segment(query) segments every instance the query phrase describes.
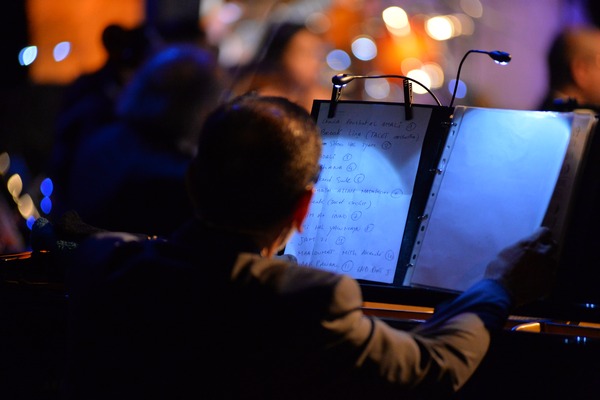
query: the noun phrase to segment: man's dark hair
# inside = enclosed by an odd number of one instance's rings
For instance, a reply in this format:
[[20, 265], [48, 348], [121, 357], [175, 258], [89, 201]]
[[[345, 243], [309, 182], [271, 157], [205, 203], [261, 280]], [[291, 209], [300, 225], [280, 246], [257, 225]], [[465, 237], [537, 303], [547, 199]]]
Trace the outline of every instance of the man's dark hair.
[[319, 160], [321, 153], [321, 138], [314, 120], [304, 108], [282, 97], [267, 97], [254, 94], [246, 94], [218, 107], [208, 118], [201, 132], [197, 154], [190, 168], [188, 176], [188, 187], [198, 216], [207, 222], [224, 228], [251, 231], [272, 227], [290, 214], [306, 187], [313, 184], [319, 170]]

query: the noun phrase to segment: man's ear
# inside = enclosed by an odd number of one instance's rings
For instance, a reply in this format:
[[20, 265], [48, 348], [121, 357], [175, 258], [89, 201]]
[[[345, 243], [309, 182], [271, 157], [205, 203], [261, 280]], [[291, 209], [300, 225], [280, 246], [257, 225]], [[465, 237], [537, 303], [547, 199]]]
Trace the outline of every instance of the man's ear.
[[293, 216], [293, 225], [298, 232], [302, 234], [303, 228], [303, 224], [305, 219], [308, 214], [312, 199], [315, 192], [315, 187], [310, 187], [305, 190], [302, 194], [297, 203]]

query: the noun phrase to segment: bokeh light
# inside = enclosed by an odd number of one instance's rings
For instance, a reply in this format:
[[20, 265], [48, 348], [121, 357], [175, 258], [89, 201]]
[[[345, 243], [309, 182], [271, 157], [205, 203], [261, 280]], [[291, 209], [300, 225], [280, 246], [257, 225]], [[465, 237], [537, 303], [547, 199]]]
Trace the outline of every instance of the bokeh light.
[[358, 59], [364, 61], [368, 61], [374, 59], [377, 55], [377, 46], [372, 38], [366, 36], [362, 36], [357, 38], [352, 42], [351, 46], [353, 55]]
[[397, 36], [403, 36], [409, 34], [411, 31], [408, 16], [405, 10], [397, 6], [392, 6], [383, 10], [382, 17], [386, 27], [391, 34]]
[[44, 178], [40, 184], [40, 192], [45, 196], [51, 196], [53, 192], [53, 181], [49, 178]]
[[[461, 80], [458, 81], [458, 86], [457, 86], [455, 98], [463, 98], [466, 96], [467, 92], [467, 87], [465, 83]], [[448, 92], [453, 93], [456, 81], [456, 79], [453, 79], [449, 82], [448, 87]]]
[[37, 57], [38, 51], [37, 46], [27, 46], [20, 51], [19, 56], [19, 61], [20, 65], [25, 66], [27, 66], [33, 63]]
[[50, 213], [52, 209], [52, 200], [49, 198], [51, 197], [43, 197], [41, 201], [40, 202], [40, 207], [43, 213], [44, 212], [46, 214], [50, 214]]
[[13, 198], [17, 198], [21, 195], [23, 188], [23, 183], [20, 175], [18, 174], [13, 174], [7, 181], [7, 188], [9, 192]]
[[374, 99], [380, 100], [385, 98], [389, 96], [390, 92], [390, 86], [389, 82], [385, 79], [367, 79], [364, 86], [366, 91], [367, 95]]
[[476, 18], [481, 18], [483, 14], [483, 6], [479, 0], [460, 0], [460, 6], [465, 13], [471, 17]]
[[70, 42], [63, 42], [59, 43], [54, 47], [53, 54], [54, 60], [57, 62], [63, 61], [70, 54], [71, 46]]
[[[460, 13], [458, 14], [452, 14], [452, 18], [458, 21], [457, 25], [460, 26], [460, 35], [465, 36], [472, 35], [475, 30], [475, 24], [472, 18], [465, 14]], [[455, 35], [456, 37], [456, 32]]]
[[452, 20], [446, 16], [436, 16], [431, 18], [427, 19], [425, 26], [426, 31], [429, 36], [434, 39], [440, 41], [447, 40], [454, 36], [454, 28]]
[[26, 193], [19, 197], [17, 201], [17, 205], [20, 213], [24, 218], [28, 218], [32, 216], [34, 216], [34, 211], [35, 209], [33, 201], [30, 195]]
[[[410, 70], [407, 76], [416, 80], [428, 88], [431, 88], [431, 79], [427, 72], [421, 69]], [[427, 90], [417, 84], [413, 84], [412, 88], [414, 93], [422, 94], [427, 93]]]
[[429, 62], [424, 64], [421, 68], [424, 72], [425, 71], [430, 78], [431, 82], [431, 88], [434, 89], [442, 87], [444, 82], [444, 73], [443, 69], [439, 63], [433, 62]]
[[333, 70], [338, 71], [342, 71], [350, 68], [351, 64], [351, 58], [348, 53], [340, 49], [336, 49], [328, 53], [326, 57], [326, 62], [329, 67]]

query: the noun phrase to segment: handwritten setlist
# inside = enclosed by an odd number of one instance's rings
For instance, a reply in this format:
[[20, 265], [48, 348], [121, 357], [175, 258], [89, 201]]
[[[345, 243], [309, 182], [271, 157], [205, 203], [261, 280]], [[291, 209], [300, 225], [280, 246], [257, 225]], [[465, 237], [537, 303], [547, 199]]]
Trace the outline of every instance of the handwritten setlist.
[[308, 216], [303, 227], [303, 232], [295, 234], [287, 244], [285, 253], [294, 255], [301, 265], [309, 265], [322, 269], [350, 275], [357, 279], [388, 283], [393, 281], [424, 138], [431, 115], [431, 108], [415, 107], [412, 120], [404, 120], [404, 106], [400, 104], [360, 103], [338, 103], [335, 117], [327, 118], [329, 102], [322, 102], [318, 111], [317, 120], [323, 138], [322, 171]]

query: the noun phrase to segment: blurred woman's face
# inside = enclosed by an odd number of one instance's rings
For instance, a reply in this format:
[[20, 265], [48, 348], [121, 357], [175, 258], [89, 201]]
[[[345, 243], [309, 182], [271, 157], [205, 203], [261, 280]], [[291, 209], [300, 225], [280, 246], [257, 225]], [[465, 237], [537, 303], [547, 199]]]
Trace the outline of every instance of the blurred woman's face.
[[323, 40], [316, 35], [306, 30], [301, 30], [292, 37], [283, 56], [282, 63], [289, 76], [293, 76], [295, 81], [298, 85], [307, 87], [315, 84], [319, 77], [325, 62], [325, 46]]

